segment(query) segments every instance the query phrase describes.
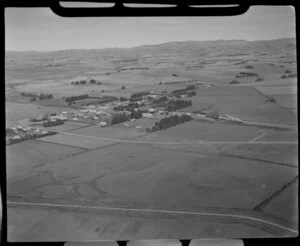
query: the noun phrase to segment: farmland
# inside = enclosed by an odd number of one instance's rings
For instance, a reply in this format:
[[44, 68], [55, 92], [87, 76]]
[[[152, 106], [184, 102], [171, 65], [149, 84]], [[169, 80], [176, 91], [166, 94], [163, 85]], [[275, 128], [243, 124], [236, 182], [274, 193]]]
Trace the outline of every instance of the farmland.
[[[26, 133], [27, 125], [56, 134], [14, 143], [6, 146], [8, 220], [8, 237], [13, 241], [64, 240], [82, 240], [137, 239], [217, 237], [254, 237], [293, 236], [297, 234], [298, 220], [297, 214], [298, 166], [297, 91], [295, 47], [294, 39], [284, 39], [275, 41], [197, 41], [177, 42], [124, 49], [82, 50], [69, 50], [57, 52], [6, 52], [6, 131], [17, 138]], [[52, 94], [52, 99], [31, 98], [35, 94]], [[290, 74], [294, 76], [281, 78]]]

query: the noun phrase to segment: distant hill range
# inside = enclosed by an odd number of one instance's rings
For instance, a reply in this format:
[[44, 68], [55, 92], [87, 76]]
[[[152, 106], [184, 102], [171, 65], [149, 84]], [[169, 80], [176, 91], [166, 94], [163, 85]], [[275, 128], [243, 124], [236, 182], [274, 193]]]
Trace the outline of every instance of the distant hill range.
[[156, 55], [162, 56], [166, 56], [170, 55], [175, 56], [201, 56], [206, 57], [229, 56], [234, 56], [250, 54], [262, 55], [265, 54], [284, 54], [291, 53], [290, 55], [295, 56], [296, 44], [296, 38], [282, 38], [283, 39], [249, 41], [241, 40], [225, 40], [203, 41], [177, 41], [153, 45], [145, 45], [129, 48], [116, 48], [96, 49], [78, 50], [74, 49], [55, 51], [6, 51], [6, 58], [13, 59], [24, 58], [22, 59], [31, 58], [47, 57], [62, 58], [75, 57], [81, 59], [102, 56], [108, 58], [116, 57], [128, 59], [140, 57], [140, 56], [144, 57]]

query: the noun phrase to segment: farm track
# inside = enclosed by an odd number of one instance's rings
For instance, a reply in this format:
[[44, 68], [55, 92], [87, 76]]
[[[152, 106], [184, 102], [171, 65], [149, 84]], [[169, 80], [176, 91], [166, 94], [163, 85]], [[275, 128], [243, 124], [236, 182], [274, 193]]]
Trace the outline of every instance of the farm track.
[[17, 207], [21, 206], [22, 208], [27, 207], [41, 208], [56, 209], [73, 209], [82, 211], [83, 209], [88, 210], [94, 210], [98, 211], [101, 210], [105, 212], [122, 212], [127, 214], [134, 213], [134, 217], [135, 216], [140, 213], [141, 215], [149, 213], [155, 215], [160, 216], [167, 215], [188, 216], [192, 216], [193, 219], [196, 219], [196, 216], [211, 221], [220, 222], [220, 218], [224, 219], [224, 223], [235, 223], [250, 224], [253, 228], [253, 224], [257, 227], [265, 230], [272, 231], [269, 227], [273, 227], [274, 229], [286, 231], [296, 234], [298, 234], [298, 230], [295, 229], [296, 225], [282, 225], [277, 222], [271, 221], [268, 217], [261, 213], [259, 216], [253, 212], [253, 215], [243, 215], [238, 213], [234, 213], [234, 209], [225, 213], [216, 212], [215, 208], [210, 211], [206, 208], [207, 211], [203, 212], [196, 212], [176, 210], [169, 210], [147, 209], [124, 208], [120, 207], [103, 207], [99, 206], [77, 205], [66, 204], [31, 202], [7, 201], [7, 205], [13, 207]]

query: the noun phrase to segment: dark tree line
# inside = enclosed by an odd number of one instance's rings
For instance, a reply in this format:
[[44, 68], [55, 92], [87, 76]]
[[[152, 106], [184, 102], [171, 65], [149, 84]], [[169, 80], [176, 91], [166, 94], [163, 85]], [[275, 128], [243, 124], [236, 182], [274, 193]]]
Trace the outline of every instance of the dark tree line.
[[87, 80], [73, 81], [70, 83], [73, 85], [83, 85], [88, 83], [92, 84], [96, 84], [101, 85], [101, 82], [98, 82], [94, 79], [92, 79], [88, 82]]
[[159, 120], [160, 121], [155, 122], [154, 126], [151, 128], [147, 128], [148, 133], [149, 132], [153, 132], [161, 130], [172, 127], [179, 124], [185, 123], [185, 122], [193, 120], [193, 117], [189, 116], [189, 115], [184, 114], [180, 116], [178, 116], [178, 115], [166, 117]]
[[235, 76], [237, 78], [249, 77], [256, 76], [260, 76], [256, 73], [246, 72], [240, 72], [240, 74]]
[[297, 74], [287, 73], [285, 75], [284, 73], [281, 77], [281, 79], [292, 78], [298, 77], [297, 76]]
[[178, 109], [186, 108], [187, 107], [192, 106], [192, 100], [175, 100], [173, 99], [169, 101], [166, 108], [166, 111], [174, 111]]
[[130, 120], [130, 115], [126, 115], [124, 111], [123, 113], [120, 113], [112, 115], [111, 119], [111, 123], [112, 125], [124, 122], [128, 120]]
[[35, 93], [29, 93], [21, 92], [21, 96], [25, 97], [29, 97], [31, 98], [30, 101], [36, 101], [37, 99], [42, 100], [49, 99], [53, 99], [53, 95], [51, 94], [42, 93], [39, 95]]
[[84, 94], [82, 95], [74, 96], [66, 97], [65, 99], [66, 103], [70, 103], [69, 104], [73, 102], [73, 101], [85, 99], [90, 97], [89, 96], [88, 94]]
[[195, 90], [198, 87], [195, 85], [188, 85], [186, 88], [172, 91], [171, 95], [172, 93], [173, 95], [178, 97], [182, 95], [186, 94], [190, 97], [192, 96], [196, 96], [197, 94]]
[[137, 119], [142, 118], [142, 111], [140, 110], [136, 110], [138, 111], [133, 110], [132, 112], [131, 110], [130, 118], [133, 119]]
[[134, 93], [130, 96], [129, 101], [138, 101], [143, 99], [143, 96], [149, 95], [151, 93], [149, 92], [138, 92]]
[[44, 134], [36, 133], [28, 135], [26, 135], [22, 137], [19, 139], [15, 139], [9, 138], [6, 143], [8, 145], [14, 144], [29, 140], [38, 138], [52, 135], [56, 134], [56, 132], [50, 132], [52, 131], [45, 133]]
[[44, 121], [43, 124], [44, 127], [50, 127], [64, 124], [64, 121], [59, 119], [58, 119], [54, 121]]

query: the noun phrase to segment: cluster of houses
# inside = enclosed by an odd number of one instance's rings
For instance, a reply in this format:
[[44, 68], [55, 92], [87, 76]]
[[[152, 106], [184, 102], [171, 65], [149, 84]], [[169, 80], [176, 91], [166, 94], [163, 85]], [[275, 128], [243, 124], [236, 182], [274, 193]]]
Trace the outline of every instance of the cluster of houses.
[[17, 126], [15, 127], [10, 127], [6, 128], [6, 142], [7, 144], [11, 144], [21, 142], [26, 140], [33, 139], [50, 135], [54, 134], [53, 132], [40, 129], [32, 127], [24, 126]]

